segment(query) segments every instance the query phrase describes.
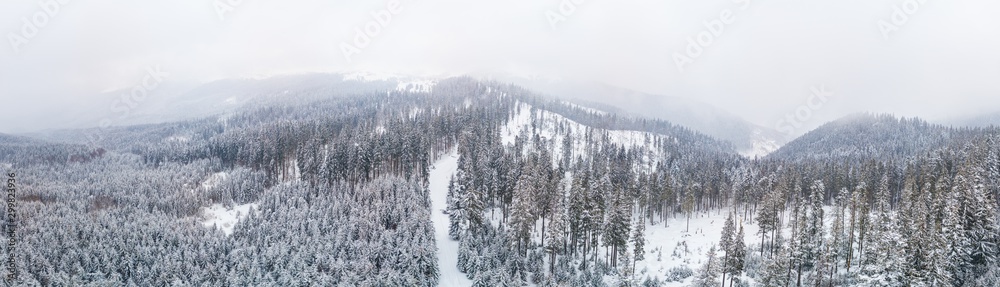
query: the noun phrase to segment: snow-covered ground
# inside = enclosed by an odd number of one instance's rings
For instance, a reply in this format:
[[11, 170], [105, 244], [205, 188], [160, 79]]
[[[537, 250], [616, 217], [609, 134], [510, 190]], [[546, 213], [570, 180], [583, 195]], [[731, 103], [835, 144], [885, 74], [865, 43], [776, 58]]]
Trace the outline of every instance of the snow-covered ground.
[[437, 83], [437, 81], [431, 80], [414, 80], [410, 81], [400, 81], [397, 85], [397, 91], [405, 91], [417, 93], [430, 93], [433, 88]]
[[[612, 130], [596, 129], [576, 122], [556, 113], [541, 109], [534, 109], [534, 117], [532, 117], [532, 106], [524, 103], [517, 103], [517, 112], [514, 116], [501, 130], [502, 142], [507, 145], [513, 144], [516, 137], [521, 135], [522, 131], [532, 131], [532, 118], [540, 137], [548, 141], [553, 152], [553, 161], [557, 163], [562, 154], [565, 133], [557, 132], [561, 130], [568, 130], [572, 137], [572, 157], [587, 156], [589, 147], [583, 137], [589, 133], [598, 138], [606, 134], [612, 143], [630, 148], [651, 146], [653, 140], [664, 136], [641, 131], [623, 130]], [[658, 159], [665, 156], [658, 150], [654, 150], [643, 159], [647, 167], [654, 167]]]
[[228, 178], [228, 172], [217, 172], [210, 175], [203, 180], [201, 184], [202, 188], [206, 190], [211, 189], [218, 185], [224, 181]]
[[[645, 234], [646, 244], [646, 250], [645, 259], [636, 263], [636, 276], [641, 280], [647, 277], [658, 277], [662, 280], [667, 277], [668, 271], [674, 267], [687, 266], [697, 274], [707, 258], [706, 253], [712, 245], [718, 244], [727, 215], [726, 211], [713, 210], [706, 213], [695, 213], [690, 220], [690, 227], [687, 226], [687, 217], [679, 214], [674, 218], [668, 218], [665, 223], [658, 221], [656, 225], [647, 225]], [[761, 240], [757, 235], [758, 227], [750, 222], [743, 222], [746, 244], [750, 245]], [[696, 276], [692, 276], [680, 282], [669, 282], [664, 286], [688, 286]], [[737, 232], [740, 225], [740, 220], [736, 220]], [[716, 256], [722, 256], [722, 252], [717, 252]]]
[[344, 73], [342, 78], [346, 81], [370, 82], [373, 81], [388, 81], [395, 78], [400, 77], [397, 75], [386, 73], [381, 73], [365, 71], [360, 71], [358, 72]]
[[588, 107], [583, 106], [569, 102], [563, 102], [566, 104], [572, 107], [583, 110], [590, 113], [601, 115], [605, 115], [608, 113], [607, 112]]
[[749, 158], [760, 158], [765, 156], [778, 149], [783, 145], [775, 139], [764, 135], [760, 129], [756, 129], [754, 132], [750, 149], [738, 152], [743, 156]]
[[238, 205], [228, 209], [220, 204], [215, 204], [202, 210], [203, 215], [202, 224], [207, 227], [211, 227], [214, 226], [218, 228], [227, 236], [232, 234], [235, 224], [242, 218], [248, 214], [252, 207], [255, 211], [259, 205], [255, 203], [247, 203], [249, 204]]
[[429, 191], [432, 204], [431, 217], [435, 231], [435, 238], [438, 249], [438, 266], [441, 273], [439, 286], [472, 286], [471, 280], [467, 279], [465, 274], [460, 272], [457, 267], [458, 246], [460, 242], [451, 240], [448, 235], [449, 225], [449, 220], [447, 215], [442, 212], [446, 209], [448, 186], [452, 175], [456, 172], [458, 165], [458, 155], [457, 150], [453, 150], [434, 163], [429, 172]]

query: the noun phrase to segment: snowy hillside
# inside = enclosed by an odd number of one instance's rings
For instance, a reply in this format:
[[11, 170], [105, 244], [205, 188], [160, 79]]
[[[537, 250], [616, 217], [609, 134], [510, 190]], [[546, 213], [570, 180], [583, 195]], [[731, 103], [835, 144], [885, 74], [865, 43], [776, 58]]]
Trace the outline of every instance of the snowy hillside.
[[740, 154], [749, 158], [761, 158], [777, 150], [781, 147], [781, 143], [776, 139], [763, 135], [761, 129], [755, 129], [753, 132], [752, 141], [749, 148], [741, 150]]
[[[0, 167], [6, 168], [20, 212], [18, 248], [28, 254], [17, 268], [28, 286], [162, 286], [713, 286], [997, 286], [1000, 270], [995, 264], [999, 249], [1000, 133], [995, 129], [954, 129], [888, 116], [862, 116], [828, 124], [769, 154], [778, 144], [761, 131], [752, 149], [738, 154], [731, 144], [665, 121], [544, 97], [514, 85], [463, 78], [394, 83], [379, 75], [358, 75], [340, 83], [362, 87], [356, 94], [322, 85], [264, 94], [307, 100], [253, 103], [219, 117], [103, 129], [97, 142], [80, 139], [93, 129], [55, 132], [57, 141], [0, 134]], [[221, 91], [243, 81], [217, 83], [204, 91]], [[206, 99], [229, 101], [231, 91]], [[0, 257], [15, 256], [6, 249], [0, 249]]]
[[[541, 109], [534, 108], [528, 104], [519, 101], [516, 105], [516, 112], [513, 117], [501, 130], [503, 143], [508, 145], [513, 143], [515, 138], [519, 136], [529, 136], [533, 133], [537, 133], [545, 142], [554, 155], [564, 155], [565, 142], [569, 136], [570, 155], [574, 160], [579, 157], [585, 158], [589, 157], [587, 136], [594, 140], [598, 140], [606, 138], [609, 142], [629, 149], [642, 148], [645, 152], [642, 162], [646, 168], [653, 168], [664, 155], [662, 150], [650, 147], [654, 140], [672, 140], [668, 137], [640, 131], [596, 129], [576, 122], [556, 113]], [[558, 160], [554, 158], [554, 164]]]

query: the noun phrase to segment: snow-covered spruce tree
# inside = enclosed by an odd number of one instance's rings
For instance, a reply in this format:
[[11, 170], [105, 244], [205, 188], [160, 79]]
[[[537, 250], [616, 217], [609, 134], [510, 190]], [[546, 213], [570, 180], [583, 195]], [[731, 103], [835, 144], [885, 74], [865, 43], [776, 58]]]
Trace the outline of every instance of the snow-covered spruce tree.
[[[801, 200], [801, 196], [797, 196], [795, 206], [792, 215], [794, 221], [790, 222], [793, 232], [791, 237], [789, 246], [790, 252], [790, 256], [793, 265], [791, 269], [793, 269], [796, 275], [794, 279], [796, 285], [801, 287], [802, 281], [802, 276], [807, 269], [806, 267], [809, 260], [808, 246], [812, 240], [807, 231], [808, 225], [808, 206], [805, 200]], [[796, 194], [801, 194], [801, 186], [796, 184]]]
[[776, 237], [777, 237], [775, 245], [777, 252], [770, 259], [766, 260], [762, 274], [758, 282], [762, 286], [788, 286], [790, 282], [790, 277], [795, 276], [788, 271], [791, 269], [790, 255], [787, 249], [783, 248], [783, 240], [779, 231]]
[[[915, 286], [943, 286], [952, 282], [951, 266], [952, 262], [949, 259], [949, 229], [945, 223], [947, 211], [948, 195], [951, 189], [948, 185], [948, 176], [934, 173], [927, 175], [924, 185], [924, 190], [914, 205], [923, 206], [921, 211], [912, 211], [916, 218], [923, 218], [922, 227], [918, 229], [918, 236], [922, 237], [920, 246], [910, 246], [914, 249], [920, 249], [923, 255], [922, 265], [924, 270], [918, 275], [919, 279], [911, 283]], [[934, 170], [934, 165], [929, 164], [928, 170]]]
[[[586, 191], [584, 188], [586, 176], [586, 172], [578, 172], [574, 175], [568, 198], [568, 208], [567, 212], [569, 233], [568, 244], [571, 254], [575, 257], [579, 251], [580, 253], [587, 254], [587, 240], [588, 236], [589, 216], [587, 212], [587, 205], [588, 199]], [[583, 264], [587, 263], [584, 259]]]
[[731, 211], [727, 217], [723, 226], [719, 243], [720, 251], [723, 254], [720, 259], [722, 274], [722, 282], [725, 283], [728, 269], [728, 265], [730, 262], [729, 258], [732, 253], [732, 242], [735, 235], [735, 224], [733, 220], [733, 214]]
[[809, 213], [804, 234], [808, 239], [803, 243], [804, 265], [809, 268], [812, 268], [818, 260], [823, 249], [823, 244], [825, 240], [824, 223], [823, 199], [825, 187], [823, 182], [819, 180], [815, 180], [810, 186], [809, 205]]
[[[759, 227], [758, 233], [760, 234], [761, 241], [761, 248], [760, 253], [763, 258], [764, 254], [764, 247], [766, 244], [765, 239], [768, 233], [775, 233], [779, 229], [778, 214], [780, 207], [784, 205], [784, 199], [778, 188], [766, 195], [757, 212], [756, 221]], [[772, 242], [768, 252], [769, 256], [774, 250], [773, 243]], [[771, 237], [773, 241], [774, 237], [773, 234]]]
[[484, 223], [483, 212], [485, 208], [484, 196], [481, 189], [473, 188], [467, 188], [463, 194], [462, 199], [462, 205], [465, 209], [464, 216], [465, 221], [462, 225], [466, 229], [461, 232], [468, 232], [480, 228]]
[[730, 275], [730, 285], [732, 286], [736, 279], [743, 274], [747, 252], [746, 246], [744, 240], [745, 236], [743, 227], [741, 223], [738, 233], [731, 240], [730, 252], [727, 256], [727, 261], [726, 266], [723, 272]]
[[847, 236], [845, 228], [846, 215], [846, 211], [850, 191], [845, 187], [840, 189], [834, 200], [833, 213], [833, 222], [830, 230], [831, 234], [830, 243], [827, 248], [829, 259], [829, 268], [826, 272], [829, 276], [828, 280], [831, 282], [839, 271], [839, 265], [840, 259], [846, 257], [848, 250]]
[[548, 234], [545, 249], [549, 256], [549, 273], [554, 274], [558, 255], [564, 254], [567, 215], [562, 203], [564, 201], [560, 199], [554, 205], [556, 206], [552, 208], [552, 217], [549, 222]]
[[637, 286], [637, 281], [634, 276], [634, 272], [633, 265], [634, 261], [632, 260], [631, 251], [625, 250], [618, 259], [619, 260], [618, 264], [617, 275], [615, 276], [616, 286], [622, 287]]
[[447, 203], [446, 208], [449, 220], [449, 237], [453, 240], [458, 240], [462, 229], [461, 223], [464, 219], [465, 208], [460, 205], [461, 199], [460, 201], [461, 196], [456, 187], [455, 178], [453, 175], [449, 182], [448, 191], [446, 199]]
[[846, 272], [848, 276], [852, 275], [852, 267], [859, 265], [855, 258], [859, 258], [863, 251], [862, 246], [864, 236], [866, 214], [864, 210], [867, 205], [862, 202], [862, 197], [866, 191], [866, 185], [864, 181], [860, 181], [855, 187], [851, 195], [850, 202], [851, 213], [850, 218], [851, 222], [849, 227], [848, 234], [846, 265]]
[[533, 179], [530, 173], [522, 173], [521, 178], [518, 182], [518, 186], [515, 191], [511, 213], [507, 228], [513, 237], [516, 249], [523, 254], [527, 254], [528, 246], [530, 240], [531, 230], [535, 221], [535, 211], [532, 203], [533, 193], [531, 180]]
[[633, 265], [632, 268], [633, 274], [635, 270], [635, 265], [637, 261], [641, 261], [645, 259], [645, 223], [641, 220], [633, 220], [634, 225], [633, 230], [632, 240], [634, 259], [631, 263]]
[[707, 258], [703, 266], [699, 269], [698, 274], [692, 283], [691, 287], [712, 287], [719, 286], [719, 268], [716, 255], [716, 246], [712, 245], [706, 253]]
[[974, 282], [976, 278], [987, 271], [998, 259], [998, 243], [1000, 243], [1000, 229], [997, 225], [997, 210], [995, 202], [984, 186], [982, 177], [983, 169], [974, 162], [960, 171], [955, 181], [955, 193], [957, 197], [957, 221], [960, 235], [954, 242], [959, 253], [952, 260], [958, 260], [956, 267], [963, 268], [956, 273], [957, 283], [965, 284], [969, 282]]
[[689, 188], [685, 190], [685, 196], [684, 200], [682, 204], [682, 208], [683, 212], [687, 215], [687, 219], [686, 223], [685, 232], [690, 232], [690, 219], [695, 211], [695, 207], [696, 201], [694, 193], [693, 188]]
[[930, 197], [922, 196], [928, 193], [923, 192], [917, 182], [919, 176], [908, 174], [905, 180], [905, 184], [900, 197], [896, 215], [897, 226], [899, 227], [899, 234], [901, 239], [906, 241], [905, 249], [900, 252], [904, 259], [903, 271], [906, 275], [907, 283], [912, 286], [927, 286], [927, 273], [929, 268], [926, 264], [928, 260], [928, 255], [935, 247], [930, 237], [935, 236], [936, 232], [928, 223], [930, 216]]
[[611, 249], [609, 259], [612, 268], [617, 267], [619, 255], [623, 254], [627, 249], [627, 245], [629, 237], [629, 226], [631, 215], [631, 205], [621, 194], [616, 196], [609, 208], [605, 225], [603, 238], [605, 246]]
[[872, 213], [870, 222], [872, 226], [870, 240], [865, 247], [865, 256], [863, 262], [861, 280], [866, 282], [868, 286], [906, 286], [905, 263], [905, 255], [900, 251], [905, 250], [905, 241], [900, 237], [898, 223], [894, 218], [889, 203], [887, 176], [883, 176], [882, 182], [877, 190], [875, 207]]

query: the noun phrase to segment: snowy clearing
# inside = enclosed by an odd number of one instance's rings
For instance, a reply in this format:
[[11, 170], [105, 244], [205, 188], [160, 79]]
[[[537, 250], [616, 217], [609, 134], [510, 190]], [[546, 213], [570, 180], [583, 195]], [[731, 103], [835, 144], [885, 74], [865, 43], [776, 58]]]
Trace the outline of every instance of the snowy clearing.
[[[558, 132], [562, 130], [568, 131], [571, 137], [572, 148], [571, 153], [573, 159], [582, 156], [587, 156], [591, 147], [586, 144], [585, 136], [589, 134], [598, 138], [606, 134], [610, 142], [624, 147], [628, 149], [650, 147], [653, 140], [664, 136], [646, 132], [626, 130], [609, 130], [593, 128], [579, 123], [556, 113], [541, 109], [535, 109], [532, 115], [532, 106], [524, 103], [517, 103], [517, 112], [512, 119], [508, 121], [501, 131], [502, 142], [506, 145], [510, 145], [514, 143], [516, 137], [524, 132], [531, 133], [533, 121], [541, 138], [547, 141], [553, 153], [553, 163], [558, 162], [558, 157], [563, 151], [563, 141], [566, 136], [566, 132]], [[650, 153], [646, 154], [642, 160], [647, 168], [656, 167], [657, 159], [665, 157], [659, 149], [648, 149]]]
[[438, 267], [441, 272], [439, 286], [472, 286], [471, 280], [467, 279], [465, 274], [460, 272], [457, 267], [459, 242], [451, 240], [448, 235], [449, 225], [448, 215], [443, 213], [447, 205], [448, 186], [452, 176], [458, 168], [458, 150], [453, 150], [434, 163], [429, 172], [429, 191], [432, 204], [431, 217], [435, 231], [435, 240], [437, 245]]
[[431, 80], [414, 80], [412, 81], [400, 81], [397, 85], [397, 90], [402, 91], [418, 93], [430, 93], [435, 85], [437, 84], [437, 81]]
[[238, 205], [228, 209], [220, 204], [215, 204], [202, 210], [203, 216], [202, 224], [207, 227], [211, 227], [214, 226], [222, 231], [227, 236], [232, 234], [236, 223], [242, 218], [249, 214], [251, 207], [256, 211], [258, 204], [254, 203], [247, 203], [249, 204]]

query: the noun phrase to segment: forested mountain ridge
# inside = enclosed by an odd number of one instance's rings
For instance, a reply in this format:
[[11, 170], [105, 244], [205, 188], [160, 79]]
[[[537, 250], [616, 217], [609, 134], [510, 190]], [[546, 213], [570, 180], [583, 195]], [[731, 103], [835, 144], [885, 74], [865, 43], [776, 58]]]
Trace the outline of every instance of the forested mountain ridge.
[[748, 157], [763, 156], [775, 150], [791, 139], [770, 127], [759, 126], [721, 109], [699, 101], [678, 96], [650, 94], [602, 83], [559, 80], [526, 79], [522, 77], [499, 77], [530, 88], [544, 94], [615, 107], [607, 110], [620, 115], [627, 112], [647, 118], [667, 121], [732, 144], [736, 151]]
[[[374, 284], [436, 286], [438, 275], [426, 190], [427, 170], [432, 159], [483, 131], [493, 144], [501, 145], [500, 130], [525, 108], [605, 128], [587, 128], [578, 140], [581, 147], [603, 145], [603, 150], [630, 157], [656, 149], [669, 160], [652, 159], [657, 165], [680, 167], [698, 155], [729, 158], [729, 146], [666, 122], [594, 114], [536, 96], [515, 86], [456, 78], [438, 82], [430, 91], [391, 90], [357, 94], [340, 94], [313, 101], [278, 102], [211, 117], [180, 122], [53, 132], [49, 137], [57, 142], [5, 136], [0, 145], [0, 161], [17, 173], [20, 186], [20, 248], [18, 269], [25, 285], [153, 285], [172, 284], [215, 285]], [[231, 235], [201, 225], [209, 206], [220, 205], [224, 208], [252, 203], [249, 214], [241, 214]], [[553, 140], [554, 134], [526, 137], [520, 133], [513, 136], [521, 147], [546, 137]], [[612, 128], [631, 135], [629, 147], [616, 140]], [[597, 150], [581, 149], [574, 161], [595, 157]], [[565, 119], [548, 126], [558, 132], [571, 124]]]
[[[1000, 138], [988, 129], [952, 129], [886, 116], [863, 115], [829, 124], [782, 153], [751, 160], [734, 153], [733, 145], [667, 122], [597, 110], [543, 97], [516, 85], [454, 78], [428, 84], [368, 92], [327, 90], [307, 92], [309, 100], [277, 101], [205, 118], [166, 123], [55, 132], [44, 140], [0, 135], [0, 162], [18, 175], [19, 246], [15, 255], [23, 285], [181, 285], [238, 286], [356, 285], [435, 286], [449, 281], [478, 286], [717, 286], [723, 282], [735, 286], [994, 286], [998, 281]], [[902, 142], [884, 134], [915, 139], [916, 143]]]
[[874, 160], [890, 160], [900, 162], [908, 158], [926, 153], [951, 144], [966, 142], [983, 133], [994, 134], [1000, 132], [997, 128], [953, 128], [930, 123], [917, 118], [900, 118], [886, 114], [859, 113], [847, 116], [819, 127], [790, 142], [771, 154], [768, 158], [798, 161], [809, 159], [833, 159], [859, 161]]

